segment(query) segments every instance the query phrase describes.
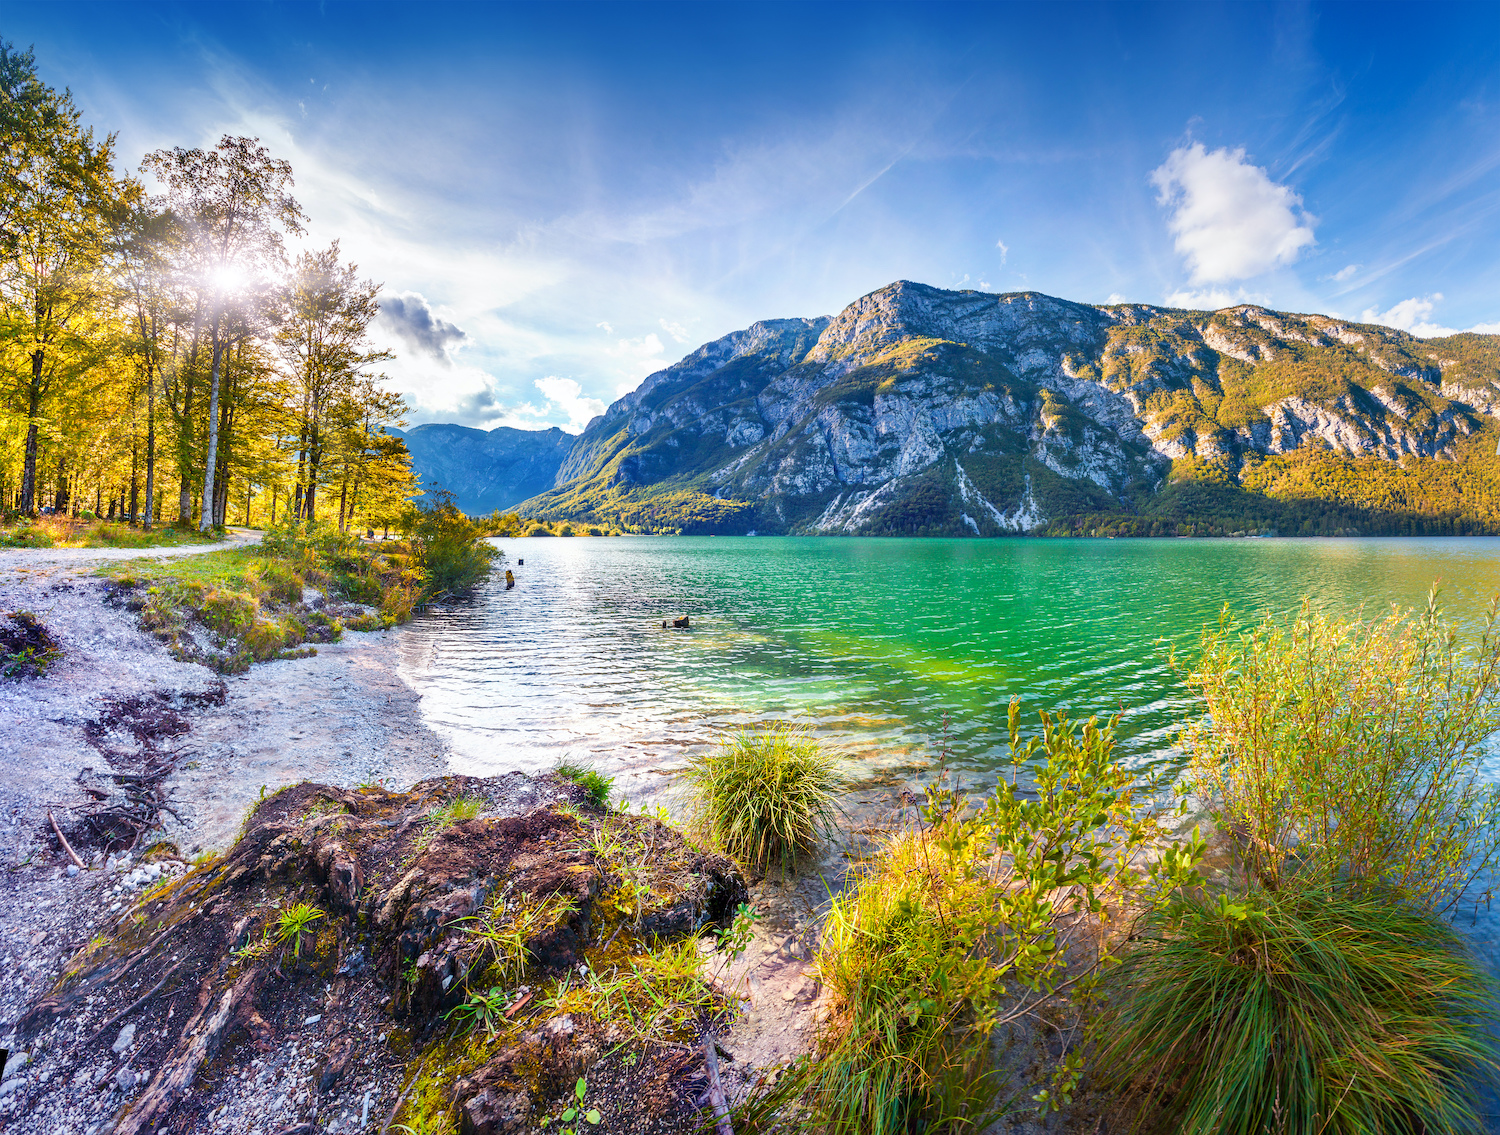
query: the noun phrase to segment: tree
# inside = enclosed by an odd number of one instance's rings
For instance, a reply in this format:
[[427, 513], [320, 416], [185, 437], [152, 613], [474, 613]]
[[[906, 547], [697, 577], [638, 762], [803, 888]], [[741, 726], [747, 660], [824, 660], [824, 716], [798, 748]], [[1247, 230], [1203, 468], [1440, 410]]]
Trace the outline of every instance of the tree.
[[[376, 297], [381, 285], [359, 279], [357, 265], [340, 263], [337, 240], [327, 249], [303, 253], [295, 264], [283, 298], [284, 318], [277, 338], [286, 366], [300, 387], [301, 403], [294, 513], [308, 521], [316, 517], [317, 492], [333, 430], [335, 409], [345, 402], [358, 401], [361, 389], [369, 400], [376, 395], [368, 368], [393, 358], [390, 352], [376, 350], [368, 343], [368, 330], [379, 309]], [[374, 417], [376, 423], [399, 417], [400, 409], [389, 409]], [[359, 410], [343, 414], [346, 424], [366, 416]]]
[[26, 417], [25, 452], [19, 498], [21, 511], [36, 512], [38, 450], [48, 401], [57, 389], [81, 378], [96, 358], [100, 272], [106, 248], [106, 213], [118, 191], [111, 168], [114, 136], [95, 141], [92, 130], [84, 128], [67, 90], [60, 94], [39, 81], [32, 52], [19, 53], [0, 39], [0, 364], [8, 391]]
[[207, 530], [213, 524], [220, 424], [221, 372], [226, 349], [237, 339], [235, 324], [241, 329], [253, 303], [254, 287], [262, 273], [282, 261], [284, 234], [300, 234], [305, 215], [288, 190], [293, 183], [290, 163], [272, 157], [257, 139], [225, 135], [213, 150], [175, 148], [155, 151], [142, 164], [166, 186], [168, 201], [184, 225], [191, 274], [207, 312], [211, 362], [205, 463], [200, 530]]

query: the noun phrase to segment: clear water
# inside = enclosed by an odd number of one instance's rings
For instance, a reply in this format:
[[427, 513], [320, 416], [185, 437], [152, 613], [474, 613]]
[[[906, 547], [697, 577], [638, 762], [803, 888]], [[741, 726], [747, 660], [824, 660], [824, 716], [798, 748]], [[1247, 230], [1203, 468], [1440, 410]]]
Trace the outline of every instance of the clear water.
[[[518, 585], [508, 592], [500, 574], [470, 600], [420, 618], [402, 632], [404, 676], [420, 691], [426, 721], [453, 741], [459, 772], [549, 768], [563, 758], [589, 759], [615, 775], [632, 799], [653, 799], [686, 757], [727, 729], [779, 720], [801, 721], [848, 758], [870, 788], [918, 776], [933, 765], [947, 721], [950, 764], [975, 780], [989, 777], [1003, 760], [1005, 707], [1014, 694], [1027, 710], [1067, 710], [1073, 717], [1121, 712], [1122, 753], [1141, 765], [1172, 761], [1171, 731], [1188, 704], [1167, 660], [1169, 645], [1190, 645], [1226, 603], [1237, 613], [1292, 610], [1304, 596], [1340, 610], [1382, 613], [1390, 603], [1417, 605], [1436, 581], [1450, 615], [1472, 621], [1500, 585], [1500, 541], [1485, 539], [1357, 540], [937, 540], [932, 539], [662, 538], [530, 538], [501, 542]], [[661, 621], [686, 614], [691, 631], [662, 630]]]

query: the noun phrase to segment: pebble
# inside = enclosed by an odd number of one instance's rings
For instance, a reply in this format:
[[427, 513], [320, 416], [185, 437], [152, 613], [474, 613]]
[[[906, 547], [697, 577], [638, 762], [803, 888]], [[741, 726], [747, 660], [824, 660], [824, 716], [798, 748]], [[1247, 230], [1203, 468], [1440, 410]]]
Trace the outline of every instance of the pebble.
[[30, 1060], [30, 1054], [26, 1051], [18, 1051], [11, 1055], [4, 1065], [3, 1074], [0, 1074], [0, 1079], [9, 1079], [20, 1071]]
[[16, 1077], [0, 1083], [0, 1097], [4, 1097], [13, 1093], [24, 1084], [24, 1078], [20, 1077]]
[[119, 1056], [132, 1045], [135, 1038], [136, 1026], [133, 1022], [123, 1027], [117, 1037], [112, 1047], [114, 1053]]
[[304, 1021], [304, 1026], [312, 1025], [321, 1021], [321, 1014], [318, 1014], [307, 1017]]
[[66, 875], [70, 878], [76, 877], [79, 873], [78, 865], [70, 863], [66, 868]]

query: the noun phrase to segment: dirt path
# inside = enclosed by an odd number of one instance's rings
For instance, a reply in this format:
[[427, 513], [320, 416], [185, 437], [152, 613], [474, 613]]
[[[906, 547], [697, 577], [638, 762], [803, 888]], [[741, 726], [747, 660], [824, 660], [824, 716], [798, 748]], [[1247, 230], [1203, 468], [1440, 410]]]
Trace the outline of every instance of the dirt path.
[[225, 539], [216, 543], [154, 548], [17, 548], [0, 549], [0, 584], [4, 584], [4, 576], [8, 571], [56, 568], [75, 568], [114, 561], [144, 558], [173, 558], [215, 551], [236, 549], [259, 544], [263, 533], [246, 529], [230, 528]]

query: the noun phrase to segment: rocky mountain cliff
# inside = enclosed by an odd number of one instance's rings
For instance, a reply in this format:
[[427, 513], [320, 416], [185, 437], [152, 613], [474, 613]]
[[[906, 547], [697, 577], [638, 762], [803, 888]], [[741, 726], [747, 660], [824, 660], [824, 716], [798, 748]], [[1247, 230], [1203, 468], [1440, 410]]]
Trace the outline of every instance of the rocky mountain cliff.
[[710, 343], [648, 379], [588, 425], [557, 470], [556, 484], [520, 506], [525, 514], [609, 521], [648, 530], [987, 535], [1055, 527], [1066, 517], [1150, 517], [1153, 531], [1170, 530], [1196, 509], [1226, 508], [1295, 525], [1300, 501], [1323, 500], [1343, 523], [1400, 529], [1400, 520], [1479, 511], [1500, 525], [1500, 468], [1492, 468], [1500, 421], [1500, 336], [1467, 334], [1424, 341], [1390, 328], [1242, 305], [1210, 313], [1133, 304], [1094, 307], [1033, 293], [954, 292], [902, 281], [865, 296], [832, 318], [765, 321]]
[[576, 438], [559, 429], [529, 430], [501, 427], [488, 432], [453, 424], [425, 424], [406, 431], [392, 429], [388, 432], [403, 438], [412, 459], [413, 469], [425, 487], [440, 487], [452, 493], [461, 510], [472, 515], [508, 510], [527, 498], [550, 489], [556, 483], [558, 471]]

